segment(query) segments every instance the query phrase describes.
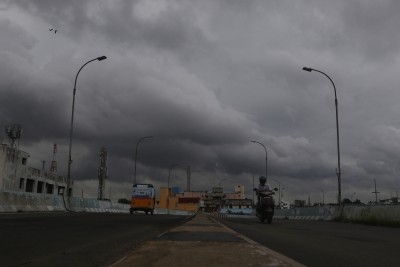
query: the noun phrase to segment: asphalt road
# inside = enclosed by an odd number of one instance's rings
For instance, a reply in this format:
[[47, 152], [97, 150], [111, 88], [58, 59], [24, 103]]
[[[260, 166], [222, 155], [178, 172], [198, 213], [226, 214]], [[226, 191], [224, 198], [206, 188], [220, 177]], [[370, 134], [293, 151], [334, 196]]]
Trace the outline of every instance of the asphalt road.
[[349, 266], [354, 267], [360, 266], [361, 267], [400, 266], [400, 228], [391, 228], [347, 223], [320, 221], [280, 220], [274, 220], [272, 224], [262, 224], [256, 218], [238, 219], [230, 218], [228, 219], [221, 219], [221, 222], [230, 228], [267, 247], [285, 255], [307, 266], [342, 267]]
[[0, 214], [0, 266], [101, 266], [107, 266], [119, 259], [146, 240], [150, 239], [173, 227], [181, 224], [190, 217], [183, 216], [164, 215], [122, 214], [94, 213], [24, 213], [22, 214]]

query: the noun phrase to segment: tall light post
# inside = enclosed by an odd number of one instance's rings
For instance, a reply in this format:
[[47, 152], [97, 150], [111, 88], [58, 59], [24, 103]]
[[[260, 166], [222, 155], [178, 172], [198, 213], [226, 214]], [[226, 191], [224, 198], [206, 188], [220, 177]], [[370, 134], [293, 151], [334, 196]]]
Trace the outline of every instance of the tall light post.
[[266, 156], [265, 159], [266, 160], [265, 165], [265, 176], [267, 180], [265, 181], [268, 182], [267, 171], [267, 156], [268, 158], [267, 154], [267, 150], [265, 146], [265, 145], [258, 141], [253, 140], [250, 142], [254, 143], [258, 143], [259, 144], [264, 148]]
[[338, 165], [336, 173], [337, 173], [338, 181], [338, 204], [341, 205], [341, 178], [340, 159], [340, 152], [339, 135], [339, 131], [338, 112], [338, 103], [336, 89], [335, 85], [331, 78], [325, 73], [319, 70], [307, 67], [303, 67], [303, 70], [308, 71], [308, 72], [315, 71], [320, 73], [327, 77], [331, 82], [333, 86], [334, 90], [335, 98], [336, 118], [336, 123], [337, 143], [337, 155], [338, 161], [337, 165]]
[[322, 203], [324, 207], [324, 190], [322, 188], [318, 188], [321, 190], [322, 194]]
[[253, 193], [253, 204], [254, 206], [255, 198], [255, 192], [254, 188], [255, 188], [254, 174], [252, 175], [252, 179], [253, 191], [252, 189]]
[[174, 164], [169, 167], [168, 182], [167, 184], [169, 189], [170, 186], [170, 180], [171, 170], [175, 167], [179, 166], [179, 164]]
[[136, 171], [137, 159], [138, 147], [141, 141], [143, 141], [145, 139], [153, 138], [153, 136], [147, 136], [140, 138], [137, 142], [136, 144], [135, 155], [134, 173], [134, 178], [133, 183], [135, 186], [136, 182]]
[[72, 145], [73, 125], [74, 113], [75, 100], [76, 90], [77, 79], [79, 74], [84, 67], [91, 62], [92, 62], [96, 60], [101, 61], [106, 59], [108, 57], [104, 56], [99, 56], [101, 57], [98, 57], [88, 61], [84, 64], [82, 66], [79, 70], [76, 75], [73, 92], [72, 112], [71, 113], [70, 133], [69, 138], [69, 149], [68, 164], [67, 183], [67, 196], [71, 195], [69, 191], [70, 187], [70, 178], [72, 159], [71, 157]]

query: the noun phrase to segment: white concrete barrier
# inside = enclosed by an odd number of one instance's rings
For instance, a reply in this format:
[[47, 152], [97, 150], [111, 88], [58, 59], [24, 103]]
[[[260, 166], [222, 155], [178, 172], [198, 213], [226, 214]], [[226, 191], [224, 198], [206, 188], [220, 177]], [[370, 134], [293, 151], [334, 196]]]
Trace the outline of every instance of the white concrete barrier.
[[338, 216], [338, 207], [330, 206], [319, 206], [315, 207], [302, 207], [290, 209], [275, 209], [274, 218], [280, 219], [284, 219], [307, 220], [331, 220]]
[[56, 195], [41, 194], [20, 192], [0, 192], [0, 212], [25, 212], [48, 211], [65, 211], [65, 205], [64, 207], [62, 196]]
[[0, 212], [41, 212], [48, 211], [52, 212], [61, 211], [90, 212], [98, 212], [121, 213], [129, 213], [130, 205], [126, 204], [116, 203], [94, 199], [88, 199], [71, 197], [65, 199], [60, 195], [40, 194], [36, 193], [16, 192], [0, 192]]
[[378, 221], [385, 221], [400, 222], [400, 205], [371, 205], [367, 206], [344, 206], [342, 211], [339, 215], [344, 219], [355, 221], [371, 221], [369, 222]]

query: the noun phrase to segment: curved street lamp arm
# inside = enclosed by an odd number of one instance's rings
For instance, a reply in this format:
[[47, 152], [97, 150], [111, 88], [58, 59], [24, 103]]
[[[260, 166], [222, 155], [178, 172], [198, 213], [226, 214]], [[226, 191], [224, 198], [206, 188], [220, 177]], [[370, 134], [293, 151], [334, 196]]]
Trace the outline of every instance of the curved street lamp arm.
[[98, 57], [88, 61], [84, 64], [82, 66], [77, 73], [75, 80], [74, 87], [73, 95], [74, 94], [75, 96], [76, 90], [77, 79], [79, 75], [79, 74], [84, 67], [91, 62], [96, 60], [101, 61], [106, 59], [108, 57], [104, 56], [100, 56], [102, 57]]
[[267, 161], [268, 155], [267, 150], [265, 146], [265, 145], [260, 142], [255, 140], [251, 140], [251, 142], [260, 144], [264, 149], [265, 150], [266, 158], [265, 174], [266, 179], [268, 179], [267, 174]]
[[329, 79], [333, 86], [335, 95], [336, 105], [337, 103], [337, 96], [336, 89], [335, 85], [333, 81], [327, 74], [322, 71], [316, 69], [305, 67], [303, 67], [303, 70], [311, 72], [311, 71], [315, 71], [320, 73], [327, 77]]
[[267, 150], [265, 146], [265, 145], [258, 141], [252, 140], [251, 141], [251, 142], [260, 144], [263, 148], [264, 146], [264, 148], [267, 153]]
[[138, 147], [141, 141], [143, 141], [145, 139], [149, 138], [153, 138], [153, 136], [146, 136], [141, 138], [137, 141], [135, 151], [135, 157], [134, 172], [134, 179], [133, 183], [136, 184], [136, 169], [137, 157]]

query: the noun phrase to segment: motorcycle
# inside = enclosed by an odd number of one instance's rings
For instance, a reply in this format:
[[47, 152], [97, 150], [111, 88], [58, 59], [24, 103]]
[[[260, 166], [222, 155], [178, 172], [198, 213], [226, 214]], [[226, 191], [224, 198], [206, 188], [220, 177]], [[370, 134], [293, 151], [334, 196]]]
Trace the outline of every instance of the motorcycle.
[[269, 224], [273, 223], [272, 222], [272, 220], [274, 213], [274, 201], [272, 195], [275, 194], [272, 190], [267, 192], [259, 192], [257, 193], [258, 197], [258, 202], [256, 206], [256, 215], [260, 220], [263, 224], [266, 219]]

